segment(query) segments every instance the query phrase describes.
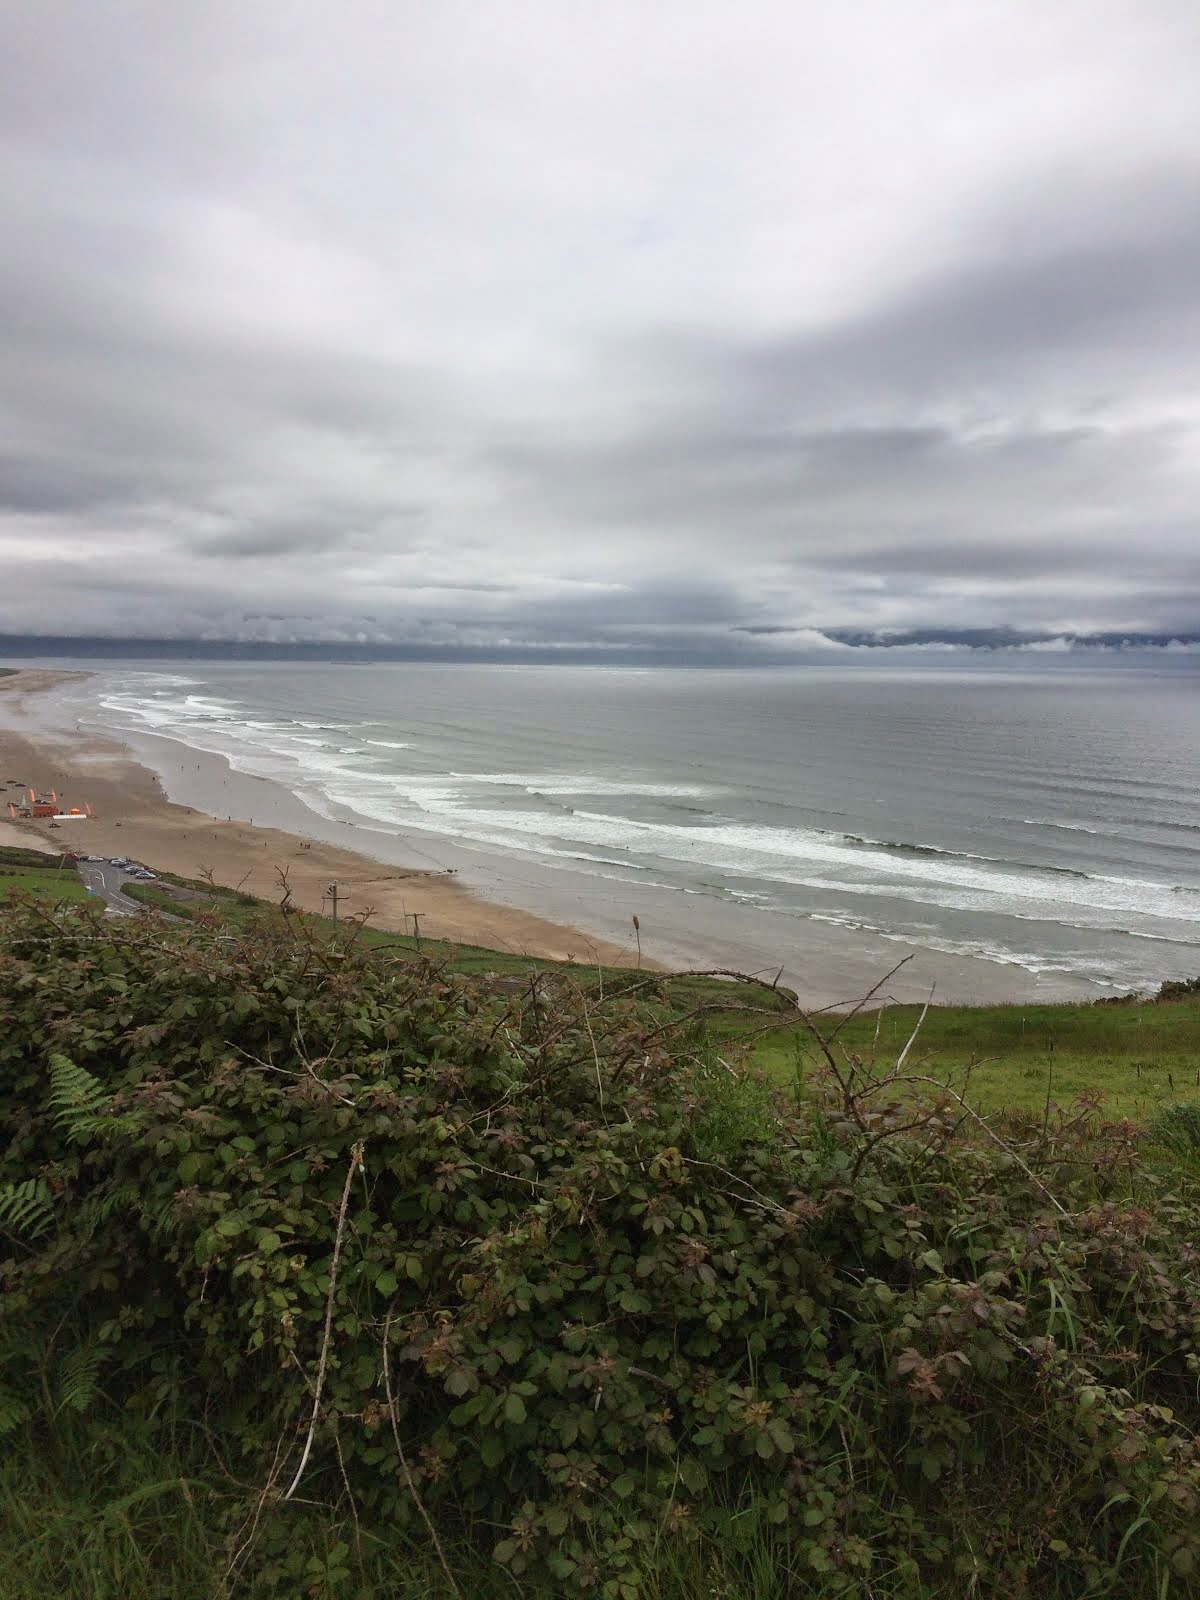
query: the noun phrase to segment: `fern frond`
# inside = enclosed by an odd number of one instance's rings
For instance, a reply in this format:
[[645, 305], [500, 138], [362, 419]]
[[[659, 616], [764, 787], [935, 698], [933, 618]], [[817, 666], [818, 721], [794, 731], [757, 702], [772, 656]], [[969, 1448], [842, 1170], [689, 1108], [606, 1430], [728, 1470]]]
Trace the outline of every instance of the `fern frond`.
[[47, 1100], [47, 1105], [57, 1126], [63, 1131], [69, 1142], [78, 1144], [98, 1135], [103, 1137], [136, 1131], [137, 1120], [130, 1116], [119, 1117], [113, 1114], [109, 1096], [98, 1079], [63, 1055], [55, 1054], [50, 1057], [51, 1088]]
[[61, 1054], [50, 1056], [50, 1072], [51, 1088], [46, 1102], [56, 1124], [66, 1132], [68, 1138], [74, 1143], [83, 1125], [93, 1123], [108, 1108], [108, 1098], [102, 1086], [94, 1076]]
[[10, 1433], [28, 1419], [30, 1414], [29, 1407], [11, 1390], [0, 1388], [0, 1436]]
[[15, 1184], [11, 1183], [0, 1188], [0, 1229], [19, 1235], [31, 1240], [40, 1237], [54, 1224], [53, 1195], [42, 1178], [31, 1178]]
[[60, 1364], [58, 1379], [58, 1398], [59, 1408], [81, 1413], [87, 1410], [98, 1392], [97, 1376], [103, 1356], [95, 1347], [86, 1345], [69, 1352]]
[[153, 1235], [170, 1236], [180, 1232], [185, 1220], [185, 1213], [180, 1209], [174, 1194], [165, 1196], [148, 1195], [144, 1197], [138, 1196], [141, 1203], [141, 1219]]
[[125, 1182], [89, 1196], [81, 1208], [78, 1219], [78, 1227], [89, 1235], [113, 1217], [119, 1211], [132, 1209], [140, 1200], [138, 1188], [133, 1182]]

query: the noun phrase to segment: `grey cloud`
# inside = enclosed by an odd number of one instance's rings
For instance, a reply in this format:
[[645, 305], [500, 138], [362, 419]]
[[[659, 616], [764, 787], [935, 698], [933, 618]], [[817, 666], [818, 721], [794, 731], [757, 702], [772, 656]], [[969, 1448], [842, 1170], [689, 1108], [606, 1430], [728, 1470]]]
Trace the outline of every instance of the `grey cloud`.
[[225, 559], [255, 559], [263, 557], [300, 556], [341, 546], [347, 542], [345, 530], [331, 521], [313, 525], [296, 524], [233, 530], [206, 540], [196, 552], [203, 557]]
[[1200, 420], [1190, 354], [1200, 342], [1200, 117], [1188, 52], [1200, 49], [1200, 19], [1186, 0], [1111, 10], [1069, 0], [1035, 15], [987, 0], [969, 31], [949, 31], [941, 6], [916, 3], [880, 58], [861, 18], [832, 7], [818, 39], [787, 4], [756, 0], [752, 24], [705, 2], [649, 27], [640, 8], [616, 4], [600, 21], [525, 1], [472, 15], [365, 0], [345, 18], [312, 0], [285, 6], [190, 0], [137, 17], [111, 0], [68, 12], [52, 0], [15, 17], [0, 62], [0, 561], [0, 629], [161, 633], [560, 644], [737, 650], [813, 628], [1184, 629], [1200, 625]]
[[[1095, 244], [974, 265], [937, 277], [853, 323], [819, 335], [769, 343], [732, 354], [741, 382], [761, 395], [765, 386], [775, 404], [806, 403], [833, 395], [861, 403], [863, 393], [938, 394], [948, 383], [985, 386], [1061, 360], [1071, 360], [1070, 382], [1102, 386], [1108, 377], [1125, 378], [1133, 371], [1157, 370], [1179, 341], [1200, 329], [1200, 287], [1195, 268], [1200, 256], [1200, 222], [1194, 174], [1180, 180], [1164, 196], [1150, 236], [1124, 245]], [[1101, 210], [1119, 217], [1127, 194], [1115, 185]]]

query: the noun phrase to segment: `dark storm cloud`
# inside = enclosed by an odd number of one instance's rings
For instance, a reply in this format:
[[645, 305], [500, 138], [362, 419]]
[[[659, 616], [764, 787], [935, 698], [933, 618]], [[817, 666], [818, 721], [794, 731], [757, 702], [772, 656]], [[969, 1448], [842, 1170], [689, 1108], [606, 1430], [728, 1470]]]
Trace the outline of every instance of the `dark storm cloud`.
[[1200, 411], [1192, 369], [1200, 335], [1200, 15], [1189, 0], [1026, 7], [1015, 0], [980, 0], [968, 23], [941, 5], [826, 7], [819, 30], [780, 0], [757, 0], [746, 17], [714, 2], [563, 10], [540, 1], [447, 8], [194, 0], [136, 13], [109, 0], [80, 8], [49, 0], [13, 12], [0, 63], [0, 563], [0, 629], [269, 639], [402, 640], [476, 648], [571, 644], [743, 654], [774, 638], [826, 649], [817, 628], [1165, 632], [1200, 627]]

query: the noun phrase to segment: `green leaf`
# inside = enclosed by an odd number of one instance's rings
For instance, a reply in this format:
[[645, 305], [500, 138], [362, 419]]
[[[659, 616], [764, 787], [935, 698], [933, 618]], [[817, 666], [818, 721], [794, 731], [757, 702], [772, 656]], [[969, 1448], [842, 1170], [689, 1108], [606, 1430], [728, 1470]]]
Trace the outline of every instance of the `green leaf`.
[[505, 1419], [511, 1424], [518, 1425], [525, 1422], [527, 1414], [525, 1403], [521, 1396], [514, 1392], [510, 1392], [505, 1399], [504, 1408]]
[[767, 1430], [774, 1444], [781, 1453], [790, 1453], [794, 1448], [794, 1441], [792, 1433], [785, 1422], [779, 1418], [774, 1418], [767, 1425]]

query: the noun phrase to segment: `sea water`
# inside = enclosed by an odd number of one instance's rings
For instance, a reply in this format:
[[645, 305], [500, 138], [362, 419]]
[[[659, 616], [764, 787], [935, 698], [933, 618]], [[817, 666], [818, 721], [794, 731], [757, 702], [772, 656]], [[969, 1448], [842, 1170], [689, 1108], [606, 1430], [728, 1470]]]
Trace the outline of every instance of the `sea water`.
[[664, 891], [880, 934], [930, 949], [1124, 989], [1200, 972], [1200, 683], [1193, 671], [1125, 667], [843, 666], [737, 670], [402, 663], [86, 663], [98, 675], [70, 688], [72, 714], [121, 739], [149, 733], [226, 758], [235, 770], [286, 786], [315, 817], [404, 836], [416, 862], [437, 866], [484, 856], [577, 874]]

